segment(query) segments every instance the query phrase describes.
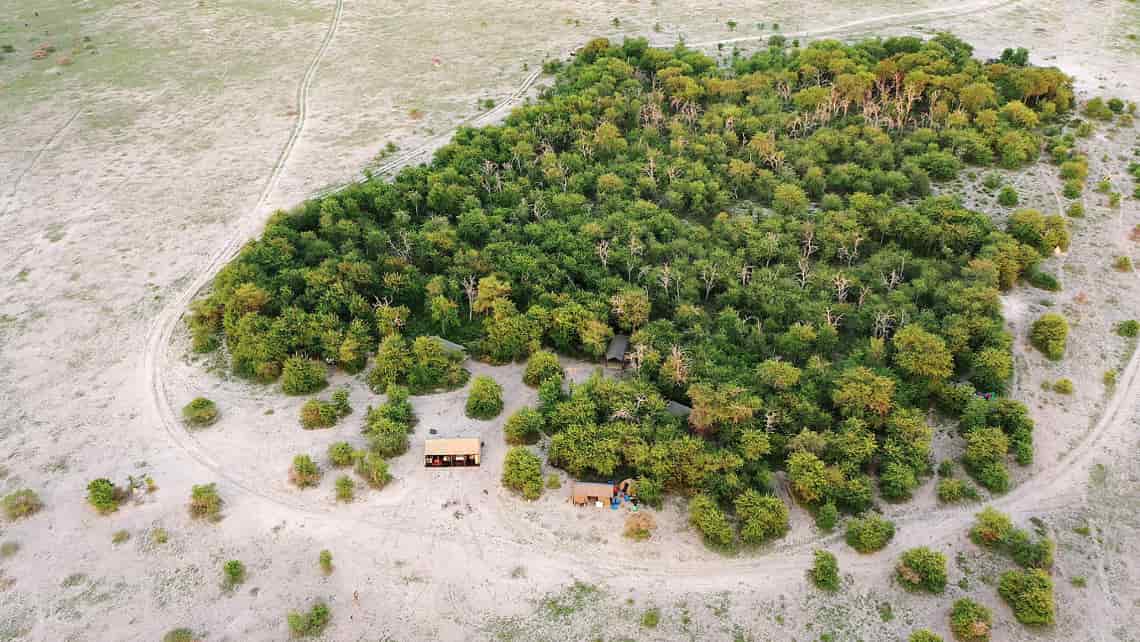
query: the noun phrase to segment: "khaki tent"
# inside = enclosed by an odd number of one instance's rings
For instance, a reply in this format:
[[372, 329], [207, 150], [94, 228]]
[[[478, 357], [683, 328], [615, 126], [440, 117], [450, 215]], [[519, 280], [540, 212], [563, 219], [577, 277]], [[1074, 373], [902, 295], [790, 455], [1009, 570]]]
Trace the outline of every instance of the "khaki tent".
[[480, 466], [481, 441], [477, 438], [447, 438], [443, 439], [426, 439], [424, 454], [426, 467], [453, 467]]
[[584, 505], [600, 501], [608, 504], [613, 496], [613, 485], [605, 483], [573, 482], [571, 490], [571, 499], [575, 505]]
[[614, 336], [611, 340], [608, 346], [605, 363], [607, 367], [611, 364], [615, 363], [619, 368], [624, 368], [629, 341], [629, 336], [619, 334]]

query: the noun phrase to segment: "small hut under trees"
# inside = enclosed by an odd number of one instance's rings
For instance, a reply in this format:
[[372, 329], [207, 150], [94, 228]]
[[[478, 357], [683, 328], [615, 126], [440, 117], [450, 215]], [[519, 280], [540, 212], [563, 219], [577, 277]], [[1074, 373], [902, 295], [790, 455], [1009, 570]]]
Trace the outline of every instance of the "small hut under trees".
[[463, 467], [480, 466], [481, 442], [479, 438], [443, 438], [441, 439], [426, 439], [424, 449], [425, 467]]
[[666, 406], [666, 410], [669, 414], [682, 419], [687, 419], [693, 409], [675, 401], [669, 400]]
[[608, 346], [605, 358], [605, 365], [608, 367], [613, 364], [620, 368], [624, 368], [630, 338], [626, 335], [618, 334], [613, 336]]
[[612, 484], [604, 483], [581, 482], [575, 481], [572, 485], [570, 493], [571, 499], [574, 504], [580, 506], [600, 502], [608, 505], [614, 495], [614, 488]]
[[450, 352], [462, 354], [466, 357], [467, 350], [464, 346], [447, 340], [441, 337], [435, 336], [429, 337], [437, 342], [446, 352]]

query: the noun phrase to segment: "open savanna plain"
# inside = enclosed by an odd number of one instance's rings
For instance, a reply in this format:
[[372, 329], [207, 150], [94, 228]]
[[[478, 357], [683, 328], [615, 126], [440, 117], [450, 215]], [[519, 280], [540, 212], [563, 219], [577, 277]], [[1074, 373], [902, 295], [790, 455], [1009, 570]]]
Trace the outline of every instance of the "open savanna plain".
[[[195, 0], [185, 3], [3, 0], [0, 7], [0, 493], [35, 488], [45, 507], [27, 519], [1, 522], [0, 640], [156, 640], [182, 626], [204, 641], [289, 639], [285, 614], [323, 600], [333, 612], [326, 640], [904, 640], [914, 628], [928, 628], [949, 639], [949, 604], [967, 596], [992, 608], [994, 640], [1136, 640], [1140, 614], [1140, 370], [1135, 341], [1114, 333], [1117, 322], [1140, 317], [1138, 276], [1112, 268], [1117, 255], [1140, 260], [1134, 231], [1140, 212], [1126, 168], [1140, 147], [1136, 126], [1103, 124], [1079, 144], [1090, 160], [1083, 218], [1072, 219], [1072, 247], [1042, 264], [1062, 283], [1056, 293], [1019, 285], [1002, 296], [1016, 367], [1010, 395], [1026, 403], [1036, 423], [1034, 464], [1016, 470], [1012, 490], [987, 502], [1055, 539], [1056, 624], [1039, 630], [1021, 626], [997, 594], [997, 576], [1011, 564], [971, 543], [966, 534], [981, 503], [942, 506], [930, 478], [908, 503], [882, 506], [899, 528], [890, 546], [874, 555], [857, 555], [836, 535], [821, 535], [779, 483], [776, 490], [791, 506], [791, 531], [775, 544], [729, 556], [708, 550], [687, 522], [681, 499], [667, 500], [651, 540], [636, 544], [621, 536], [623, 512], [575, 509], [565, 502], [566, 474], [548, 467], [564, 486], [528, 503], [501, 488], [504, 418], [537, 398], [521, 381], [522, 366], [467, 365], [503, 384], [504, 412], [494, 421], [477, 422], [463, 415], [468, 388], [411, 399], [419, 420], [409, 452], [391, 461], [392, 484], [338, 505], [331, 473], [315, 488], [299, 490], [286, 477], [294, 453], [322, 455], [331, 442], [357, 439], [364, 408], [379, 402], [360, 376], [335, 375], [357, 411], [331, 430], [302, 431], [295, 420], [303, 400], [232, 376], [218, 354], [193, 355], [183, 318], [189, 304], [275, 210], [359, 178], [364, 167], [384, 174], [427, 159], [460, 125], [496, 123], [550, 82], [542, 63], [565, 58], [593, 37], [644, 37], [660, 47], [683, 41], [716, 57], [759, 50], [774, 32], [805, 41], [952, 31], [989, 58], [1007, 47], [1028, 47], [1035, 65], [1056, 65], [1072, 75], [1080, 100], [1102, 95], [1140, 101], [1140, 5], [1126, 1], [721, 2], [446, 3], [234, 0]], [[908, 592], [891, 580], [899, 553], [915, 545], [936, 548], [950, 558], [948, 591], [937, 597]], [[431, 428], [481, 435], [485, 445], [479, 470], [432, 471], [420, 467], [420, 448]], [[1057, 214], [1067, 206], [1055, 165], [999, 172], [1026, 206]], [[1028, 344], [1029, 325], [1044, 311], [1062, 311], [1073, 325], [1064, 361], [1048, 361]], [[152, 478], [156, 487], [102, 517], [85, 500], [90, 479]], [[1002, 221], [1013, 211], [982, 185], [988, 168], [935, 187]], [[834, 594], [814, 590], [805, 575], [817, 547], [836, 552], [843, 588]], [[214, 483], [225, 503], [217, 523], [192, 519], [186, 508], [192, 485]], [[216, 425], [192, 432], [180, 420], [181, 407], [197, 395], [213, 398], [222, 412]], [[935, 430], [937, 459], [962, 453], [954, 425]], [[236, 590], [222, 585], [222, 564], [242, 559], [248, 577]], [[1103, 178], [1126, 195], [1118, 205], [1091, 187]], [[594, 365], [563, 359], [571, 379], [585, 379]], [[335, 571], [323, 574], [317, 560], [320, 549], [333, 552]], [[1071, 379], [1072, 394], [1053, 393], [1052, 382]]]

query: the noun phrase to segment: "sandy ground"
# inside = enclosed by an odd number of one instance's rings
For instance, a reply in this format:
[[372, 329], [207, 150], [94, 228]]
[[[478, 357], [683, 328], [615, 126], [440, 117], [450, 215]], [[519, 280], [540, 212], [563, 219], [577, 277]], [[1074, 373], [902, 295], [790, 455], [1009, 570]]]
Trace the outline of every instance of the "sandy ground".
[[[684, 40], [728, 55], [734, 45], [747, 50], [778, 21], [781, 33], [811, 37], [954, 30], [989, 56], [1018, 45], [1076, 75], [1081, 90], [1140, 100], [1140, 9], [1131, 2], [800, 3], [594, 2], [575, 4], [447, 3], [425, 7], [412, 3], [241, 0], [186, 3], [18, 2], [0, 6], [0, 43], [15, 45], [0, 63], [0, 451], [0, 490], [34, 487], [47, 507], [32, 519], [0, 525], [0, 540], [20, 543], [18, 552], [0, 561], [0, 640], [156, 640], [176, 626], [191, 626], [206, 640], [285, 640], [285, 613], [323, 598], [334, 612], [326, 640], [505, 639], [897, 639], [923, 625], [947, 635], [946, 611], [963, 594], [989, 603], [995, 611], [995, 639], [1136, 639], [1140, 541], [1137, 359], [1110, 327], [1121, 318], [1140, 317], [1137, 277], [1111, 270], [1112, 255], [1138, 252], [1126, 234], [1140, 219], [1135, 199], [1115, 210], [1089, 189], [1069, 254], [1048, 262], [1065, 284], [1058, 294], [1020, 288], [1005, 298], [1010, 327], [1018, 337], [1016, 395], [1030, 405], [1038, 425], [1036, 463], [1018, 473], [1018, 486], [994, 503], [1023, 522], [1038, 516], [1060, 544], [1056, 569], [1058, 625], [1041, 633], [1024, 630], [996, 596], [995, 577], [1008, 563], [974, 549], [963, 536], [975, 507], [939, 509], [930, 483], [912, 503], [887, 508], [901, 528], [889, 549], [866, 558], [815, 532], [802, 510], [793, 509], [793, 532], [777, 545], [728, 559], [703, 549], [673, 503], [656, 516], [661, 528], [650, 542], [632, 545], [619, 537], [623, 511], [572, 508], [562, 488], [528, 504], [500, 490], [501, 421], [534, 398], [515, 367], [470, 366], [505, 385], [508, 409], [497, 421], [475, 422], [462, 417], [464, 390], [414, 399], [420, 420], [410, 453], [393, 462], [394, 484], [345, 506], [333, 502], [331, 470], [317, 489], [297, 490], [285, 480], [291, 456], [307, 451], [324, 466], [328, 442], [357, 441], [364, 408], [381, 400], [347, 376], [356, 412], [331, 431], [302, 431], [295, 420], [301, 400], [227, 378], [215, 366], [190, 360], [179, 319], [186, 302], [277, 206], [287, 206], [326, 186], [352, 180], [366, 164], [416, 161], [460, 123], [492, 120], [525, 96], [543, 59], [561, 56], [591, 36], [647, 35], [658, 45]], [[908, 595], [888, 580], [899, 551], [920, 544], [940, 547], [953, 559], [947, 596]], [[479, 434], [487, 445], [480, 470], [424, 471], [415, 453], [431, 428], [443, 434]], [[154, 476], [160, 490], [101, 518], [84, 504], [84, 486], [95, 476], [123, 480], [130, 474]], [[1048, 306], [1076, 321], [1065, 361], [1049, 364], [1023, 342], [1026, 326]], [[1110, 175], [1124, 193], [1132, 190], [1123, 174], [1138, 131], [1101, 129], [1090, 142], [1091, 180]], [[802, 577], [813, 547], [836, 550], [845, 574], [845, 591], [830, 597], [811, 591]], [[1028, 204], [1056, 212], [1057, 177], [1046, 166], [1009, 176]], [[217, 482], [227, 505], [219, 524], [194, 523], [185, 510], [191, 484]], [[198, 393], [218, 400], [223, 420], [207, 430], [187, 433], [170, 413]], [[245, 561], [250, 578], [238, 592], [222, 591], [220, 566], [233, 557]], [[1074, 396], [1045, 392], [1041, 382], [1072, 378]], [[640, 615], [651, 606], [662, 610], [658, 628], [640, 628]], [[328, 548], [336, 571], [325, 577], [317, 567], [317, 551]], [[1104, 389], [1101, 374], [1112, 367], [1122, 371], [1115, 389]], [[401, 150], [379, 161], [375, 155], [390, 140]], [[33, 61], [31, 51], [47, 42], [57, 50]], [[1000, 217], [1009, 212], [978, 196], [980, 205]], [[480, 98], [501, 106], [480, 119]], [[956, 441], [942, 434], [937, 443], [951, 455]], [[132, 539], [115, 546], [111, 535], [122, 528]], [[156, 527], [170, 533], [164, 545], [151, 540]], [[583, 377], [592, 366], [568, 363]]]

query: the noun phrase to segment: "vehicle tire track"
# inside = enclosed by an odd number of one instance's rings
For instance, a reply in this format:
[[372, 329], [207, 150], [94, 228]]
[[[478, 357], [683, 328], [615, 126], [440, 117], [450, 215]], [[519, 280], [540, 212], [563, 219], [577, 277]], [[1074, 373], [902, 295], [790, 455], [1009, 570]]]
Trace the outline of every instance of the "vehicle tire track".
[[56, 129], [46, 142], [38, 148], [29, 164], [21, 171], [14, 181], [4, 204], [3, 210], [0, 210], [0, 217], [7, 214], [19, 191], [19, 187], [26, 176], [35, 166], [46, 151], [51, 148], [82, 112], [81, 108], [72, 114], [63, 125]]
[[320, 63], [338, 29], [342, 13], [343, 0], [336, 0], [333, 17], [318, 50], [306, 70], [298, 86], [296, 99], [297, 107], [297, 116], [289, 138], [282, 149], [274, 166], [264, 185], [255, 207], [263, 205], [274, 188], [291, 153], [304, 128], [307, 116], [307, 104], [308, 92]]

